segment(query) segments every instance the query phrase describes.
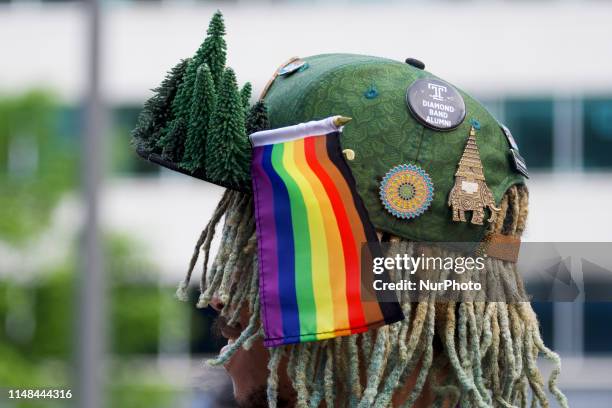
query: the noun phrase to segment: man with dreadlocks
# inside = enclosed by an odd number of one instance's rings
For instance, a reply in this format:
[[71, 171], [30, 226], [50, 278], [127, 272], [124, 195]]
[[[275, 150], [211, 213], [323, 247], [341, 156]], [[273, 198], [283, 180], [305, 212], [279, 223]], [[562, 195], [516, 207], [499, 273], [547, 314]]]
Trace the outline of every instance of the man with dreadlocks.
[[[219, 253], [205, 276], [205, 290], [200, 299], [200, 306], [210, 302], [221, 314], [221, 331], [230, 341], [212, 365], [225, 364], [234, 380], [236, 396], [247, 406], [252, 406], [265, 395], [270, 406], [283, 401], [293, 406], [318, 406], [323, 399], [328, 406], [454, 406], [458, 401], [463, 407], [514, 406], [527, 406], [530, 386], [533, 399], [543, 407], [548, 406], [544, 383], [536, 367], [537, 356], [541, 353], [559, 365], [558, 357], [543, 345], [536, 318], [528, 303], [481, 302], [461, 303], [406, 302], [402, 304], [406, 320], [361, 334], [270, 349], [268, 354], [263, 346], [263, 334], [260, 320], [256, 244], [252, 197], [241, 193], [227, 191], [207, 229], [206, 243], [210, 241], [215, 225], [224, 213], [226, 217]], [[520, 235], [525, 227], [528, 194], [525, 186], [514, 186], [502, 197], [500, 221], [488, 227], [489, 234]], [[517, 280], [515, 267], [504, 261], [490, 259], [486, 269], [502, 281], [506, 273]], [[558, 365], [549, 379], [549, 388], [563, 407], [568, 405], [554, 383], [559, 372]], [[381, 234], [383, 240], [400, 241], [407, 252], [414, 248], [414, 243], [391, 235]]]
[[[565, 408], [568, 402], [555, 383], [560, 372], [560, 358], [543, 344], [537, 319], [527, 299], [516, 265], [521, 236], [525, 228], [528, 210], [527, 169], [509, 130], [493, 118], [477, 100], [424, 70], [424, 64], [412, 58], [403, 63], [369, 56], [333, 54], [291, 59], [277, 70], [255, 105], [249, 108], [250, 84], [239, 91], [233, 71], [226, 67], [223, 17], [216, 13], [205, 41], [194, 57], [176, 66], [144, 109], [134, 135], [138, 154], [155, 163], [228, 188], [197, 243], [186, 279], [180, 285], [176, 295], [184, 300], [199, 253], [204, 253], [198, 307], [211, 306], [219, 312], [220, 331], [229, 341], [211, 365], [225, 365], [232, 378], [237, 401], [244, 406], [353, 407], [548, 407], [550, 394]], [[404, 290], [379, 293], [372, 289], [375, 280], [388, 284], [421, 276], [427, 268], [417, 267], [412, 271], [386, 265], [381, 275], [373, 276], [372, 260], [382, 256], [456, 259], [481, 255], [482, 272], [468, 271], [455, 278], [463, 282], [477, 280], [484, 288], [474, 297], [450, 297], [433, 290], [416, 297]], [[546, 386], [537, 366], [539, 355], [551, 360], [555, 366]], [[428, 277], [443, 280], [455, 275], [453, 266], [439, 264]], [[215, 231], [223, 219], [221, 243], [209, 269], [209, 254]]]

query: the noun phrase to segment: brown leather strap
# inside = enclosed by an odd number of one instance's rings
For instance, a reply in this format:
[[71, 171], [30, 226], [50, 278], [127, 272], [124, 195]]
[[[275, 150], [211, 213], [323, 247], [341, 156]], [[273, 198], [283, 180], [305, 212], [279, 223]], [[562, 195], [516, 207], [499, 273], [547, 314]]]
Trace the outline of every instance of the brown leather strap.
[[273, 75], [267, 83], [260, 95], [259, 100], [263, 100], [272, 85], [277, 77], [281, 69], [293, 62], [300, 59], [300, 58], [296, 56], [291, 58], [276, 69]]
[[478, 252], [482, 254], [486, 254], [487, 256], [492, 257], [506, 261], [516, 263], [518, 259], [521, 241], [519, 236], [504, 235], [499, 233], [495, 233], [487, 235], [481, 244]]

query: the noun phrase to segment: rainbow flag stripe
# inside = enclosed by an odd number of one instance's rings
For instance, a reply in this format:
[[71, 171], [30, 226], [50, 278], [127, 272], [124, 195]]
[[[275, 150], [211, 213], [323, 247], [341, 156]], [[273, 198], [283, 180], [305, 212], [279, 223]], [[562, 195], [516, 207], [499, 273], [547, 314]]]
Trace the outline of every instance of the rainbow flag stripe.
[[[250, 135], [254, 146], [252, 169], [259, 252], [260, 294], [266, 347], [320, 340], [362, 332], [374, 327], [402, 320], [403, 315], [397, 302], [363, 301], [362, 296], [362, 246], [367, 242], [378, 242], [374, 228], [370, 222], [365, 208], [354, 187], [354, 180], [341, 152], [338, 133], [334, 127], [328, 134], [311, 134], [324, 128], [319, 121]], [[328, 126], [333, 123], [330, 118], [324, 123]], [[261, 133], [267, 134], [258, 139]]]

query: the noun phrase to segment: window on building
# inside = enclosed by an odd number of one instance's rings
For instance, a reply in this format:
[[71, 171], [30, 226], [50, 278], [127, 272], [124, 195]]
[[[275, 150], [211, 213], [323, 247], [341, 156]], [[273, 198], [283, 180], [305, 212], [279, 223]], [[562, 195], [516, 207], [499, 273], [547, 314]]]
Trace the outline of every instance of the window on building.
[[592, 169], [597, 168], [612, 167], [612, 99], [608, 98], [589, 98], [584, 100], [583, 106], [584, 152], [584, 167]]
[[612, 303], [602, 302], [586, 302], [584, 305], [584, 351], [588, 354], [608, 353], [612, 352], [612, 344], [610, 340], [612, 337], [612, 325], [603, 323], [608, 321], [612, 315]]
[[539, 321], [542, 338], [545, 344], [552, 346], [553, 344], [553, 303], [549, 302], [533, 302], [532, 307], [537, 316]]
[[551, 169], [553, 161], [553, 103], [552, 99], [508, 99], [505, 103], [504, 116], [505, 120], [505, 124], [511, 131], [519, 146], [521, 155], [525, 158], [527, 164], [530, 169]]

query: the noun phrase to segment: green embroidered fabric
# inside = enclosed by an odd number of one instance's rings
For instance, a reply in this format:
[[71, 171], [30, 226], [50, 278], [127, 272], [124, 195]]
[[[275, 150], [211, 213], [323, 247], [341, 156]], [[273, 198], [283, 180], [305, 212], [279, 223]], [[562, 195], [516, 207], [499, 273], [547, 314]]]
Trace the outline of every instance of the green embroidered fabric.
[[[411, 240], [446, 242], [478, 242], [482, 240], [486, 226], [452, 221], [451, 209], [447, 205], [448, 195], [454, 183], [454, 175], [468, 137], [471, 119], [479, 120], [481, 127], [477, 132], [477, 142], [483, 164], [486, 181], [498, 205], [506, 190], [513, 185], [525, 182], [522, 176], [516, 172], [511, 161], [509, 145], [496, 119], [477, 101], [458, 88], [466, 104], [466, 118], [459, 127], [451, 131], [437, 131], [424, 127], [411, 115], [405, 101], [406, 90], [418, 78], [437, 78], [428, 72], [404, 63], [376, 57], [347, 54], [328, 54], [304, 58], [309, 68], [285, 77], [277, 77], [264, 99], [268, 107], [271, 129], [335, 115], [347, 116], [354, 119], [344, 128], [341, 138], [342, 149], [353, 149], [356, 158], [348, 162], [373, 224], [379, 229]], [[384, 208], [379, 196], [379, 186], [383, 177], [392, 167], [405, 163], [415, 163], [429, 173], [434, 185], [434, 197], [430, 208], [418, 218], [410, 220], [397, 219]]]

